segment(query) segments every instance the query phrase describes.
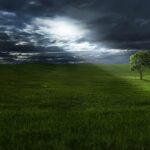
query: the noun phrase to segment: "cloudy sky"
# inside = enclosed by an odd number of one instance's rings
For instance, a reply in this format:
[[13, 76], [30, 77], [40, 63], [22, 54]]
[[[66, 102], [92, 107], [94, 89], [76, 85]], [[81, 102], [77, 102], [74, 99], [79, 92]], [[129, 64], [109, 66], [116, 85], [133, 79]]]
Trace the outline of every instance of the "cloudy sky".
[[150, 8], [149, 10], [150, 0], [0, 0], [0, 63], [13, 63], [36, 62], [63, 63], [127, 63], [129, 55], [136, 50], [141, 49], [150, 49]]

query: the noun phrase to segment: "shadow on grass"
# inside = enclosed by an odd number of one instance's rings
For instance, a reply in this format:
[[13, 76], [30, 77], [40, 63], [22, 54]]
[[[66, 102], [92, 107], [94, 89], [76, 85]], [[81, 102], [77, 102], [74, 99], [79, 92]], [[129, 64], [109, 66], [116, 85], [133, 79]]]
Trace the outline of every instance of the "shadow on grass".
[[150, 80], [146, 79], [143, 79], [143, 81], [148, 82], [150, 82]]

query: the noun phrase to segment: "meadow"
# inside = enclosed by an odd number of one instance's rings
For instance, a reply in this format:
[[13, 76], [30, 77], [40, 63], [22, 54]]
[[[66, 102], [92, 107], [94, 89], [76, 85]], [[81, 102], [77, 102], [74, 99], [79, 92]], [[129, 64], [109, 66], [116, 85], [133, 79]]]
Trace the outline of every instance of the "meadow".
[[144, 73], [144, 81], [139, 80], [139, 76], [137, 72], [131, 72], [129, 66], [130, 65], [94, 65], [90, 64], [70, 65], [34, 64], [20, 64], [16, 65], [0, 65], [0, 150], [149, 150], [150, 148], [150, 71], [146, 70]]

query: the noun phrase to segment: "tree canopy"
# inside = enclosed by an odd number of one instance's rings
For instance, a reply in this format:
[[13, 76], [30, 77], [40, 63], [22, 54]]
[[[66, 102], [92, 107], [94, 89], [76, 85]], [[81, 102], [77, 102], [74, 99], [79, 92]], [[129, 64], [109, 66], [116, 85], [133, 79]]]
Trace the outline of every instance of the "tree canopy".
[[132, 71], [136, 71], [135, 70], [139, 72], [140, 78], [142, 81], [143, 77], [143, 72], [145, 67], [149, 67], [150, 69], [150, 53], [148, 51], [144, 51], [140, 50], [141, 51], [137, 51], [134, 55], [133, 53], [130, 57], [130, 66]]

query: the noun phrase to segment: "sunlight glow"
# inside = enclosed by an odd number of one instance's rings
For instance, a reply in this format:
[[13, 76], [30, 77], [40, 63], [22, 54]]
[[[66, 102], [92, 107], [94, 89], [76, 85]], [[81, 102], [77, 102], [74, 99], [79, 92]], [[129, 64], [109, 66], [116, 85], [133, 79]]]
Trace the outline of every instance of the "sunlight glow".
[[[33, 27], [33, 25], [35, 29], [34, 31], [35, 33], [44, 37], [46, 42], [45, 42], [43, 46], [50, 47], [58, 47], [66, 51], [72, 52], [74, 53], [82, 51], [88, 51], [92, 52], [101, 51], [101, 53], [107, 53], [106, 49], [103, 44], [102, 44], [99, 42], [92, 42], [89, 40], [88, 39], [89, 36], [91, 36], [91, 32], [87, 26], [82, 22], [80, 20], [80, 22], [71, 18], [61, 17], [55, 17], [53, 18], [37, 18], [33, 20], [32, 25], [28, 25], [24, 30], [28, 32], [32, 32], [31, 30]], [[41, 46], [41, 43], [39, 43], [40, 45], [38, 46]]]
[[43, 20], [39, 19], [35, 20], [42, 26], [40, 26], [40, 30], [49, 34], [56, 38], [56, 40], [65, 40], [74, 41], [79, 39], [83, 37], [86, 33], [86, 32], [81, 26], [78, 22], [71, 19], [65, 18], [55, 17], [57, 18], [51, 19], [47, 19]]

